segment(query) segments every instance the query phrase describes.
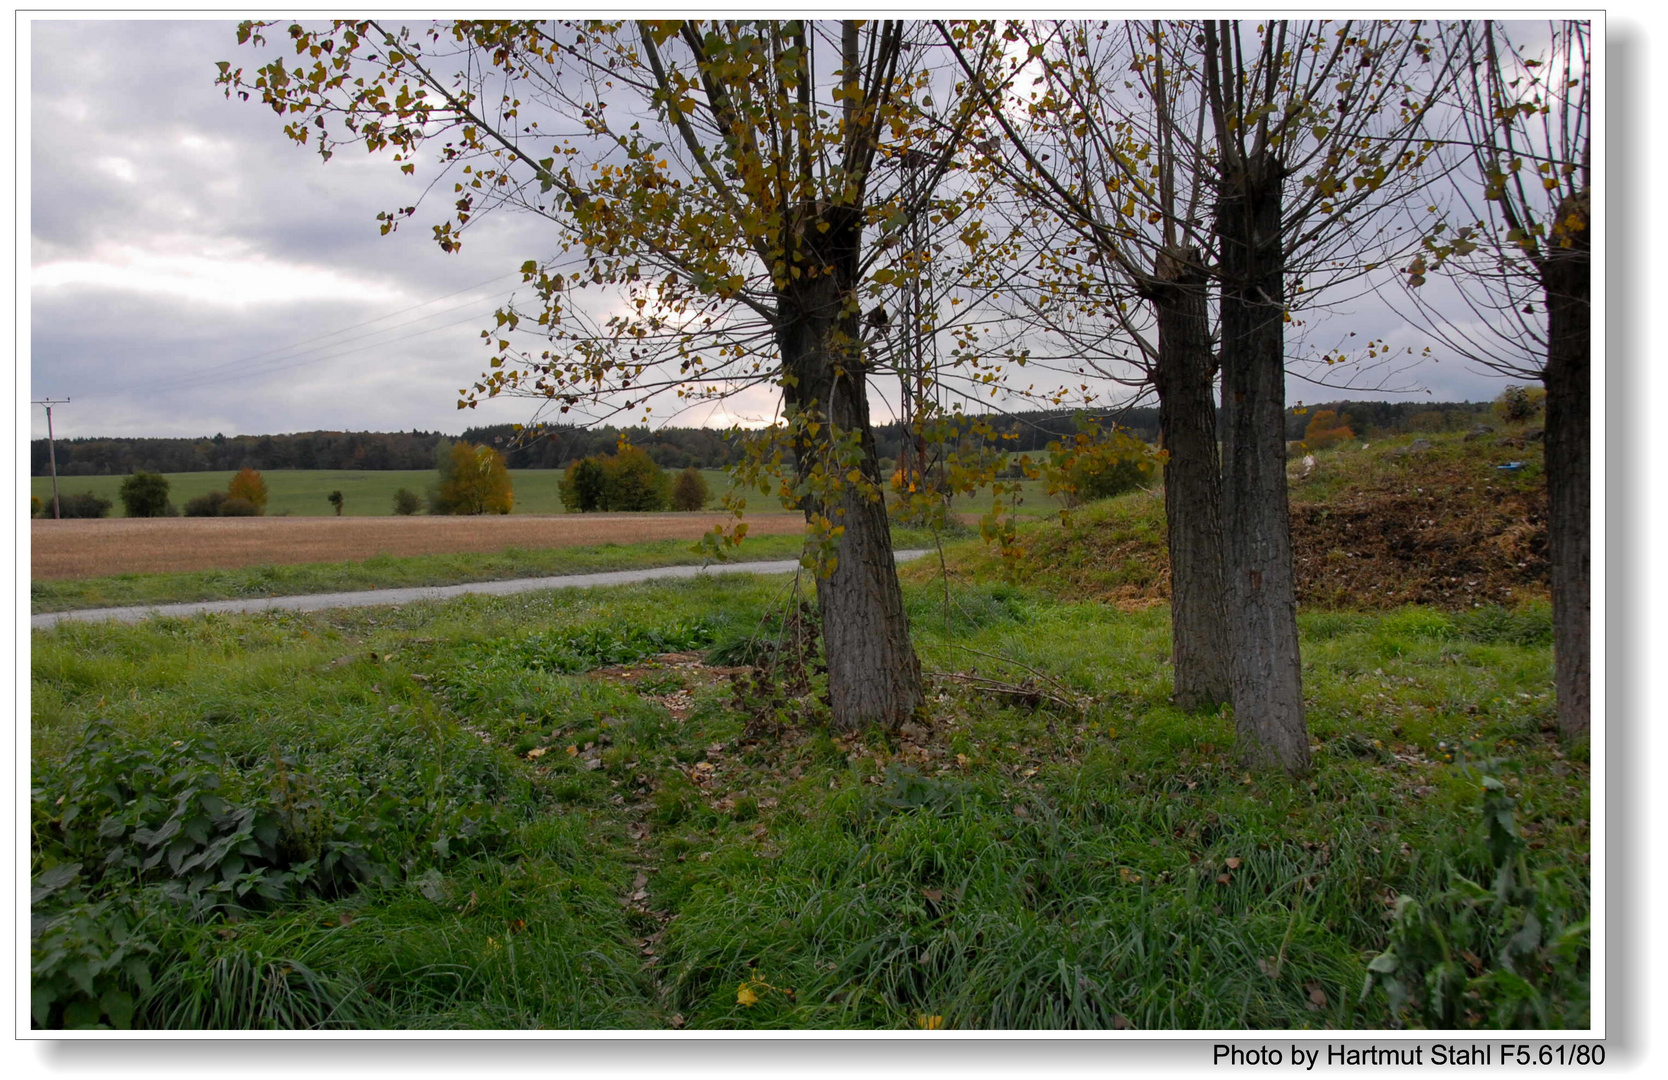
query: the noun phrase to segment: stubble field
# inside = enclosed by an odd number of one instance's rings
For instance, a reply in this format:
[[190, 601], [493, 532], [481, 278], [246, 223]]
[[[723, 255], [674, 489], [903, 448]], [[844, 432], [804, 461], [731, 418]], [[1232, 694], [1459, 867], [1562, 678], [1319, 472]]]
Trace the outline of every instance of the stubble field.
[[[720, 513], [669, 513], [459, 517], [379, 517], [184, 518], [35, 521], [31, 523], [31, 577], [36, 580], [56, 580], [126, 574], [152, 574], [271, 565], [357, 561], [384, 555], [399, 557], [467, 552], [497, 552], [509, 547], [546, 549], [664, 540], [694, 540], [731, 516]], [[805, 527], [800, 514], [748, 514], [749, 534], [758, 536], [797, 533]]]

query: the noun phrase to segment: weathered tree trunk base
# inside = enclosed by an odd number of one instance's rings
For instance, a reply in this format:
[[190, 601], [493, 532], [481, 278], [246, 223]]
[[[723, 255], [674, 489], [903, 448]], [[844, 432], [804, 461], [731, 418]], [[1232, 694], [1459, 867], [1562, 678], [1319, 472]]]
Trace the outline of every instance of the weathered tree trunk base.
[[911, 641], [883, 503], [871, 503], [858, 492], [849, 492], [845, 501], [844, 532], [838, 547], [838, 561], [832, 575], [817, 582], [834, 729], [851, 733], [876, 725], [893, 732], [918, 715], [924, 704], [922, 671]]
[[1216, 228], [1223, 271], [1221, 307], [1222, 393], [1227, 423], [1224, 477], [1224, 573], [1227, 581], [1233, 660], [1233, 703], [1237, 741], [1249, 766], [1280, 766], [1293, 775], [1306, 772], [1311, 761], [1302, 693], [1284, 439], [1284, 264], [1281, 243], [1281, 194], [1277, 163], [1266, 158], [1252, 162], [1224, 188], [1218, 204]]
[[1209, 708], [1232, 699], [1231, 661], [1222, 556], [1223, 543], [1220, 469], [1213, 384], [1215, 362], [1211, 352], [1205, 274], [1197, 250], [1162, 251], [1144, 291], [1153, 304], [1158, 323], [1158, 358], [1153, 377], [1159, 400], [1161, 442], [1168, 455], [1164, 468], [1166, 536], [1171, 572], [1173, 702], [1184, 711]]
[[[825, 515], [831, 528], [843, 528], [835, 548], [837, 560], [831, 574], [817, 583], [833, 727], [847, 734], [877, 725], [893, 731], [920, 712], [925, 699], [921, 669], [913, 647], [894, 559], [866, 397], [866, 374], [860, 349], [857, 310], [852, 296], [857, 274], [863, 215], [851, 208], [804, 205], [802, 228], [791, 232], [809, 255], [805, 262], [831, 271], [803, 278], [779, 293], [776, 334], [786, 373], [784, 399], [801, 419], [815, 423], [802, 429], [795, 447], [800, 478], [821, 477], [822, 490], [806, 499], [805, 510], [808, 522]], [[849, 479], [850, 463], [834, 459], [838, 442], [856, 433], [861, 481]]]
[[[1549, 500], [1550, 581], [1553, 610], [1554, 681], [1559, 732], [1565, 738], [1584, 737], [1590, 732], [1590, 596], [1591, 514], [1590, 257], [1586, 228], [1576, 232], [1571, 247], [1554, 249], [1541, 268], [1548, 312], [1548, 361], [1542, 378], [1546, 389], [1545, 461]], [[1557, 211], [1560, 222], [1576, 214], [1586, 219], [1585, 198], [1576, 203], [1568, 200]]]

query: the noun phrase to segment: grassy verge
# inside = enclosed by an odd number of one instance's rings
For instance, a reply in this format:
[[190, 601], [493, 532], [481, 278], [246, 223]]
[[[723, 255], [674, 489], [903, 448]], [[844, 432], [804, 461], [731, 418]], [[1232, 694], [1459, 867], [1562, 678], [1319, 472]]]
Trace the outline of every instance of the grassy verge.
[[[940, 673], [929, 723], [895, 737], [832, 738], [813, 693], [731, 679], [750, 658], [793, 655], [787, 579], [672, 583], [353, 611], [68, 626], [33, 635], [31, 871], [36, 887], [33, 963], [37, 1023], [167, 1027], [1312, 1028], [1579, 1026], [1585, 1022], [1588, 772], [1583, 749], [1553, 740], [1548, 626], [1541, 610], [1310, 612], [1300, 618], [1316, 770], [1303, 781], [1243, 773], [1233, 761], [1231, 720], [1170, 707], [1164, 609], [1127, 612], [1006, 585], [911, 585], [905, 593], [925, 667]], [[1448, 996], [1361, 993], [1371, 963], [1389, 947]], [[1448, 958], [1427, 956], [1430, 925], [1444, 930]], [[976, 688], [973, 669], [1018, 694]]]
[[[31, 582], [31, 613], [98, 608], [439, 585], [704, 563], [707, 558], [685, 540], [548, 549], [511, 548], [492, 554], [468, 553], [405, 557], [380, 556], [358, 562], [270, 565], [223, 570], [151, 575], [132, 574], [80, 579], [36, 581]], [[804, 541], [797, 535], [749, 537], [731, 557], [738, 561], [764, 561], [798, 557]], [[932, 545], [932, 535], [920, 530], [894, 529], [893, 542], [899, 549]]]

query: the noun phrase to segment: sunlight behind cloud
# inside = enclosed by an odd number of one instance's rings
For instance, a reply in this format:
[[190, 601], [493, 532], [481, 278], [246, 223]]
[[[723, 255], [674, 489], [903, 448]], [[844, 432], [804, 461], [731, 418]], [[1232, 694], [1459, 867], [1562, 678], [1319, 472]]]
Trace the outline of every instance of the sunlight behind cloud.
[[231, 259], [186, 255], [158, 255], [125, 247], [90, 260], [61, 260], [34, 267], [30, 280], [33, 289], [100, 288], [129, 292], [173, 295], [192, 301], [232, 306], [312, 300], [330, 300], [380, 303], [406, 301], [407, 293], [382, 283], [350, 277], [325, 268], [257, 259]]

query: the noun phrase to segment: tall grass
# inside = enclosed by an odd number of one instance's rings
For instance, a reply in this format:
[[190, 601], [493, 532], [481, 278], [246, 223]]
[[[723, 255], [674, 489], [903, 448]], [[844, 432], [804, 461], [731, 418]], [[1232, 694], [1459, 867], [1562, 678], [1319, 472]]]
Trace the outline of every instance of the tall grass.
[[[936, 681], [929, 733], [837, 740], [822, 725], [814, 693], [780, 729], [751, 727], [728, 680], [704, 668], [656, 660], [632, 642], [734, 658], [770, 636], [791, 588], [781, 580], [698, 581], [359, 610], [66, 627], [33, 636], [33, 874], [38, 884], [60, 865], [62, 768], [88, 718], [103, 718], [136, 747], [211, 736], [238, 777], [253, 777], [280, 751], [316, 780], [325, 816], [356, 824], [387, 874], [344, 894], [220, 912], [208, 920], [138, 906], [148, 982], [130, 987], [133, 1025], [162, 1027], [351, 1028], [1382, 1028], [1398, 1021], [1382, 991], [1361, 996], [1369, 963], [1388, 945], [1397, 896], [1436, 898], [1479, 859], [1479, 757], [1503, 758], [1530, 867], [1563, 866], [1575, 881], [1559, 903], [1583, 904], [1589, 798], [1583, 749], [1554, 740], [1544, 609], [1306, 613], [1300, 618], [1316, 767], [1304, 781], [1244, 772], [1235, 761], [1231, 717], [1170, 707], [1165, 612], [1056, 601], [1042, 590], [991, 584], [909, 586], [906, 596], [926, 668], [1020, 682], [1045, 676], [1087, 700], [1081, 712]], [[1547, 989], [1568, 1017], [1582, 1017], [1577, 989], [1560, 982]], [[36, 915], [65, 919], [80, 911], [53, 893]]]

